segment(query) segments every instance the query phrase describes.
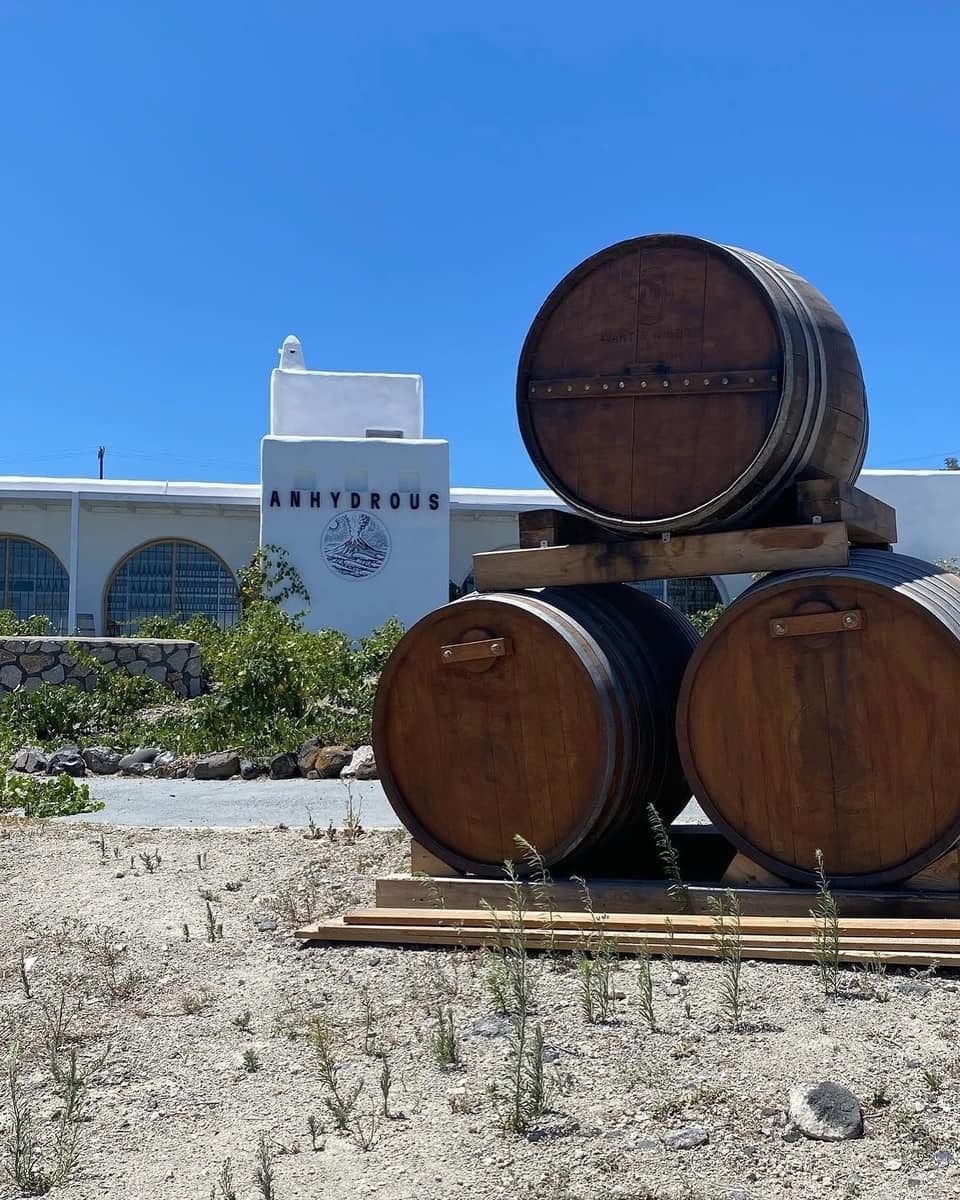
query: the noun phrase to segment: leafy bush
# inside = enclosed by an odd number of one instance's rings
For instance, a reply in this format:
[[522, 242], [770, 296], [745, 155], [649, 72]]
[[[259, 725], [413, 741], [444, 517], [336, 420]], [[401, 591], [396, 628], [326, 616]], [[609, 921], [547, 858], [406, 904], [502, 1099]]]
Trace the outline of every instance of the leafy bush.
[[[403, 632], [399, 621], [392, 619], [366, 637], [354, 641], [338, 631], [305, 631], [300, 616], [287, 614], [280, 605], [294, 598], [309, 599], [295, 571], [277, 548], [263, 547], [241, 573], [241, 617], [226, 630], [199, 614], [181, 622], [165, 617], [153, 617], [139, 625], [136, 637], [195, 640], [200, 646], [206, 693], [190, 701], [179, 700], [168, 688], [144, 676], [99, 669], [93, 690], [45, 684], [34, 692], [14, 691], [0, 701], [0, 755], [27, 744], [49, 747], [69, 742], [83, 745], [103, 741], [126, 750], [144, 744], [162, 745], [179, 753], [200, 753], [230, 747], [258, 757], [296, 749], [308, 737], [355, 746], [370, 740], [373, 702], [382, 667]], [[140, 716], [145, 707], [162, 710], [147, 724]]]
[[53, 779], [31, 775], [7, 774], [0, 770], [0, 813], [19, 808], [23, 810], [26, 817], [39, 818], [75, 815], [99, 811], [105, 807], [103, 803], [92, 799], [88, 787], [83, 784], [77, 784], [71, 776], [62, 774]]
[[37, 637], [47, 636], [52, 628], [52, 624], [48, 617], [41, 615], [34, 615], [27, 618], [18, 618], [12, 610], [6, 609], [0, 609], [0, 637]]
[[726, 609], [724, 604], [719, 603], [711, 608], [688, 614], [688, 618], [701, 636], [705, 635]]

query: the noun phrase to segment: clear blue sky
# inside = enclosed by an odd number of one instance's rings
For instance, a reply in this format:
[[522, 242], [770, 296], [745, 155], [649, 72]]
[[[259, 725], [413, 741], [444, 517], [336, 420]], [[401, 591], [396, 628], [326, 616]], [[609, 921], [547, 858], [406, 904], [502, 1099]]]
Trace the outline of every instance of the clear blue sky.
[[97, 443], [106, 443], [108, 476], [254, 481], [268, 416], [268, 374], [285, 333], [301, 336], [308, 365], [328, 369], [421, 372], [425, 377], [428, 435], [450, 438], [455, 485], [537, 486], [516, 429], [513, 370], [527, 326], [547, 291], [579, 260], [611, 242], [651, 231], [688, 232], [752, 248], [791, 266], [820, 286], [848, 321], [860, 351], [871, 405], [870, 466], [937, 466], [960, 449], [958, 177], [960, 7], [951, 0], [684, 3], [432, 2], [144, 1], [0, 0], [0, 229], [0, 473], [94, 474]]

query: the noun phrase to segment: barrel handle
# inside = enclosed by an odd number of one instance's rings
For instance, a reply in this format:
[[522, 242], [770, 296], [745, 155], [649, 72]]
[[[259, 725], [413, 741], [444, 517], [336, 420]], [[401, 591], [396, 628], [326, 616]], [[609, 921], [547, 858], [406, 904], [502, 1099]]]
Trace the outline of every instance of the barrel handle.
[[497, 637], [490, 629], [471, 628], [462, 633], [458, 642], [442, 645], [440, 649], [441, 663], [446, 666], [466, 665], [468, 670], [477, 671], [487, 670], [499, 659], [511, 655], [513, 650], [511, 638]]
[[864, 629], [866, 623], [864, 610], [859, 609], [821, 612], [796, 616], [772, 618], [769, 623], [769, 632], [771, 637], [778, 638], [845, 632], [853, 632]]

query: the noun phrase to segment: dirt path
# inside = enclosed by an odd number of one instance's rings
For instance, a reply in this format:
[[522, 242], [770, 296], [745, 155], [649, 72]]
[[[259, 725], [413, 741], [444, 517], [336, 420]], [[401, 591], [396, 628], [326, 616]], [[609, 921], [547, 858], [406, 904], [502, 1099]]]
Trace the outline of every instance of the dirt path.
[[[568, 962], [535, 961], [536, 1017], [544, 1027], [551, 1109], [525, 1138], [502, 1132], [492, 1088], [505, 1089], [510, 1059], [505, 1020], [494, 1015], [481, 954], [462, 951], [335, 947], [299, 949], [288, 933], [294, 921], [371, 901], [376, 874], [402, 869], [407, 843], [401, 831], [374, 832], [352, 845], [308, 840], [292, 831], [148, 830], [7, 822], [0, 830], [0, 1048], [20, 1044], [20, 1087], [47, 1150], [63, 1105], [50, 1074], [51, 1045], [62, 1068], [74, 1048], [84, 1086], [76, 1173], [54, 1196], [207, 1200], [225, 1159], [231, 1158], [239, 1198], [260, 1197], [252, 1180], [258, 1137], [265, 1133], [274, 1160], [276, 1200], [310, 1197], [509, 1200], [603, 1200], [614, 1197], [927, 1197], [960, 1195], [960, 1101], [957, 990], [952, 978], [912, 979], [901, 973], [852, 983], [840, 1002], [824, 1002], [812, 966], [744, 965], [745, 1031], [733, 1034], [718, 1018], [718, 965], [689, 962], [687, 984], [672, 984], [662, 963], [653, 964], [658, 1031], [650, 1033], [639, 1016], [637, 967], [627, 962], [615, 973], [616, 1009], [609, 1024], [586, 1024], [580, 1009], [578, 975]], [[792, 1083], [825, 1077], [848, 1085], [865, 1105], [866, 1137], [841, 1144], [783, 1141], [777, 1122]], [[333, 1131], [311, 1032], [321, 1028], [338, 1063], [342, 1093], [364, 1082], [357, 1104], [362, 1124], [348, 1137]], [[462, 1068], [442, 1070], [433, 1055], [438, 1006], [454, 1020]], [[660, 1136], [692, 1124], [705, 1127], [710, 1141], [698, 1149], [671, 1151]], [[390, 1119], [376, 1116], [385, 1053], [393, 1076]], [[207, 941], [204, 894], [223, 937]], [[312, 1114], [325, 1129], [313, 1150], [306, 1120]], [[21, 949], [28, 962], [29, 1000], [20, 979]], [[159, 852], [162, 862], [151, 872], [140, 858]], [[4, 1139], [11, 1135], [10, 1107], [4, 1097]], [[0, 1197], [19, 1194], [4, 1181]]]

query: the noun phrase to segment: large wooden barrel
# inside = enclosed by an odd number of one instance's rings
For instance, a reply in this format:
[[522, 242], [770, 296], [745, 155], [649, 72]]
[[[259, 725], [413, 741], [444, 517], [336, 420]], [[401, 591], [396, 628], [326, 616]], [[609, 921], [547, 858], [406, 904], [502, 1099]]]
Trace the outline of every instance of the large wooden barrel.
[[837, 886], [869, 887], [901, 880], [930, 864], [960, 838], [960, 579], [928, 563], [883, 551], [852, 550], [849, 567], [811, 569], [769, 576], [738, 598], [703, 639], [688, 666], [678, 708], [678, 739], [689, 782], [705, 811], [738, 848], [781, 877], [811, 882], [817, 848], [823, 851], [826, 871]]
[[526, 447], [543, 478], [572, 506], [604, 525], [636, 533], [730, 526], [757, 519], [795, 480], [827, 476], [853, 482], [862, 466], [867, 436], [866, 400], [860, 366], [851, 337], [838, 314], [813, 286], [786, 268], [750, 252], [680, 235], [655, 235], [625, 241], [601, 251], [573, 270], [551, 293], [533, 323], [520, 356], [517, 390], [519, 424]]
[[499, 873], [504, 860], [520, 857], [513, 835], [520, 834], [536, 847], [550, 866], [600, 868], [615, 861], [619, 870], [642, 860], [651, 842], [645, 805], [655, 803], [665, 820], [672, 820], [689, 798], [674, 740], [675, 705], [683, 670], [698, 639], [690, 622], [663, 603], [624, 584], [469, 596], [432, 612], [407, 631], [384, 668], [374, 707], [374, 746], [383, 786], [393, 807], [413, 836], [441, 859], [462, 870], [487, 875]]

